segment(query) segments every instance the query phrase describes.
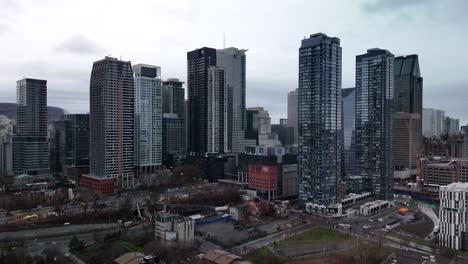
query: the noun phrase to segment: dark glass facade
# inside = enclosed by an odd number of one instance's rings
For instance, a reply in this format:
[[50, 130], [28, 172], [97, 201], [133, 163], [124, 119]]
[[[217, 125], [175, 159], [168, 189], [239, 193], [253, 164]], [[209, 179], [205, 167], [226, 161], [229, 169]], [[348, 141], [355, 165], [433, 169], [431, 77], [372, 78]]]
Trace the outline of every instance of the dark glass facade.
[[[416, 165], [416, 158], [422, 150], [422, 116], [423, 94], [423, 79], [421, 76], [418, 58], [418, 55], [410, 55], [406, 56], [400, 56], [395, 58], [394, 69], [394, 83], [395, 87], [394, 102], [394, 113], [400, 112], [414, 114], [420, 118], [411, 118], [411, 129], [394, 131], [394, 157], [400, 157], [406, 156], [410, 159], [395, 159], [394, 166], [396, 170], [401, 170], [414, 169]], [[417, 131], [418, 134], [412, 136], [408, 142], [408, 130]], [[408, 149], [416, 151], [407, 152]]]
[[212, 66], [216, 66], [216, 49], [204, 47], [187, 53], [187, 79], [188, 101], [188, 122], [189, 126], [188, 145], [189, 153], [197, 155], [204, 155], [207, 151], [208, 115], [208, 69]]
[[350, 176], [355, 175], [355, 161], [354, 156], [355, 152], [354, 148], [355, 142], [355, 109], [356, 103], [355, 88], [347, 88], [342, 90], [343, 116], [343, 132], [344, 136], [343, 139], [344, 145], [343, 143], [344, 148], [343, 152], [342, 177]]

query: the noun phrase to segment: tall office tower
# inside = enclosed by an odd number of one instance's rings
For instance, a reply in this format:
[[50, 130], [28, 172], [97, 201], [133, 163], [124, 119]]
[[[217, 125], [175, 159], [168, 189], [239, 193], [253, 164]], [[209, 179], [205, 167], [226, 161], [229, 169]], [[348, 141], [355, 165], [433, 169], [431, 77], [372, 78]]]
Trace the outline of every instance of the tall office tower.
[[394, 167], [397, 172], [394, 173], [394, 177], [401, 179], [411, 177], [412, 171], [407, 168], [415, 168], [417, 159], [421, 152], [421, 148], [419, 144], [415, 144], [418, 140], [421, 133], [421, 127], [419, 126], [421, 118], [419, 113], [413, 113], [398, 112], [394, 114], [394, 144], [393, 148], [394, 158]]
[[165, 81], [163, 81], [162, 86], [162, 109], [163, 113], [172, 113], [177, 114], [177, 118], [185, 119], [185, 90], [183, 87], [183, 82], [178, 79], [174, 78], [170, 78]]
[[[131, 64], [129, 61], [123, 61], [110, 57], [105, 57], [104, 59], [94, 62], [90, 82], [90, 172], [89, 179], [84, 179], [92, 185], [95, 182], [107, 183], [112, 180], [114, 186], [118, 188], [133, 188], [134, 184], [134, 147], [135, 89]], [[104, 192], [108, 191], [96, 187], [99, 191]]]
[[27, 78], [17, 81], [17, 132], [16, 136], [11, 137], [12, 155], [12, 170], [15, 175], [25, 174], [29, 175], [45, 177], [49, 176], [49, 160], [47, 130], [47, 81]]
[[157, 66], [142, 64], [137, 64], [132, 67], [133, 71], [135, 88], [135, 120], [134, 135], [135, 147], [134, 151], [135, 157], [135, 172], [137, 177], [141, 175], [150, 174], [155, 172], [157, 168], [162, 162], [162, 105], [161, 68]]
[[212, 66], [208, 69], [207, 102], [207, 132], [206, 136], [207, 148], [206, 152], [215, 153], [223, 153], [227, 147], [227, 130], [226, 132], [227, 120], [226, 101], [225, 90], [226, 92], [225, 71], [220, 67]]
[[51, 172], [55, 177], [71, 176], [75, 174], [87, 173], [89, 168], [89, 114], [65, 114], [61, 120], [54, 121], [52, 130], [50, 134], [50, 162]]
[[[418, 114], [421, 119], [414, 118], [412, 119], [413, 125], [417, 126], [413, 131], [418, 131], [418, 135], [411, 135], [412, 141], [408, 142], [411, 146], [410, 149], [416, 149], [418, 153], [422, 151], [422, 121], [423, 89], [423, 78], [421, 77], [418, 59], [417, 55], [395, 57], [394, 68], [394, 83], [395, 87], [394, 100], [394, 113], [402, 112], [414, 114]], [[410, 171], [415, 168], [415, 162], [411, 161], [403, 165], [396, 162], [394, 164], [396, 170], [405, 170]], [[394, 135], [394, 151], [403, 149], [408, 146], [399, 146], [396, 139], [400, 137], [395, 130]], [[411, 168], [404, 167], [411, 164]], [[398, 153], [394, 153], [394, 157], [396, 157]], [[414, 156], [407, 154], [405, 155]]]
[[163, 82], [163, 131], [162, 135], [163, 139], [162, 141], [163, 145], [162, 152], [163, 150], [163, 160], [166, 164], [175, 165], [185, 158], [187, 150], [186, 144], [187, 138], [187, 108], [185, 98], [185, 90], [183, 87], [183, 82], [179, 81], [179, 79], [170, 78]]
[[342, 127], [341, 78], [341, 56], [342, 52], [339, 38], [329, 36], [319, 33], [302, 40], [302, 44], [299, 50], [299, 78], [298, 101], [299, 147], [298, 153], [299, 199], [302, 204], [309, 202], [322, 205], [330, 205], [339, 201], [341, 190], [341, 175], [342, 141], [343, 134]]
[[173, 166], [178, 164], [184, 159], [186, 155], [185, 132], [185, 124], [183, 119], [178, 118], [177, 114], [173, 113], [163, 113], [163, 121], [162, 125], [163, 129], [163, 149], [163, 159], [165, 163]]
[[366, 54], [360, 55], [356, 57], [356, 100], [355, 127], [356, 131], [355, 148], [355, 157], [356, 175], [362, 176], [367, 184], [365, 188], [380, 199], [392, 199], [393, 179], [393, 107], [394, 85], [394, 56], [388, 50], [377, 49], [369, 49]]
[[344, 133], [343, 141], [344, 143], [342, 171], [342, 178], [355, 175], [355, 158], [354, 160], [355, 152], [354, 146], [355, 144], [355, 120], [356, 98], [356, 88], [346, 88], [342, 90], [343, 117], [343, 135]]
[[225, 70], [226, 88], [226, 100], [227, 118], [226, 123], [227, 147], [224, 152], [244, 153], [244, 133], [246, 125], [246, 54], [246, 50], [239, 49], [232, 47], [224, 49], [217, 50], [217, 65]]
[[298, 89], [293, 90], [295, 91], [290, 91], [288, 94], [288, 108], [287, 112], [288, 116], [288, 126], [293, 128], [294, 132], [294, 141], [295, 145], [298, 141]]
[[445, 112], [446, 111], [429, 108], [425, 108], [424, 107], [422, 116], [423, 120], [422, 123], [423, 135], [427, 137], [440, 137], [444, 132], [444, 124]]
[[190, 154], [195, 155], [204, 155], [208, 150], [207, 140], [208, 128], [207, 119], [208, 115], [208, 69], [212, 66], [216, 66], [216, 50], [211, 48], [204, 47], [187, 53], [187, 75], [188, 105], [188, 122], [189, 126], [188, 147]]

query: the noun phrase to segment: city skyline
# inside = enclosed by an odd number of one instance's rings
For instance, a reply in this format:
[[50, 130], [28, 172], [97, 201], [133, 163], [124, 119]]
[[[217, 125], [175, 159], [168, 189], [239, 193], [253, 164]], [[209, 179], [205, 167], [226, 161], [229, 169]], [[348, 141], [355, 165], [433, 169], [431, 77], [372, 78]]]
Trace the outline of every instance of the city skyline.
[[[156, 10], [165, 17], [177, 12], [181, 19], [172, 26], [161, 29], [161, 33], [147, 41], [152, 45], [139, 47], [138, 52], [130, 42], [118, 41], [104, 30], [107, 25], [116, 21], [110, 17], [109, 22], [98, 23], [100, 12], [86, 10], [90, 3], [83, 2], [80, 6], [66, 5], [50, 0], [40, 7], [51, 11], [50, 20], [30, 22], [36, 15], [32, 13], [37, 3], [30, 1], [1, 1], [0, 35], [5, 38], [4, 49], [8, 51], [1, 67], [0, 86], [2, 93], [0, 101], [13, 102], [15, 95], [12, 83], [23, 76], [48, 80], [49, 92], [48, 105], [63, 107], [71, 113], [89, 112], [87, 89], [92, 62], [108, 54], [135, 62], [144, 61], [150, 63], [156, 63], [165, 69], [162, 79], [177, 78], [186, 83], [185, 60], [186, 52], [206, 45], [215, 48], [223, 48], [223, 31], [226, 37], [226, 47], [242, 47], [250, 50], [247, 71], [247, 107], [263, 106], [270, 111], [273, 123], [286, 116], [287, 102], [287, 92], [297, 88], [297, 40], [314, 32], [325, 32], [343, 39], [343, 87], [354, 87], [354, 57], [369, 48], [382, 47], [389, 49], [397, 56], [405, 54], [418, 54], [425, 79], [424, 107], [443, 109], [452, 117], [459, 118], [464, 125], [468, 120], [463, 112], [464, 90], [466, 79], [463, 74], [462, 67], [467, 55], [457, 53], [457, 48], [465, 46], [468, 40], [462, 34], [458, 34], [463, 19], [460, 6], [467, 3], [458, 1], [452, 5], [443, 5], [435, 1], [408, 1], [404, 3], [387, 3], [383, 1], [361, 1], [354, 5], [334, 0], [328, 4], [318, 3], [294, 3], [288, 6], [288, 11], [298, 14], [291, 21], [275, 20], [284, 9], [279, 3], [273, 4], [270, 11], [263, 14], [265, 21], [270, 22], [275, 32], [256, 23], [247, 30], [241, 30], [236, 23], [225, 22], [197, 35], [194, 29], [204, 25], [220, 16], [209, 12], [210, 2], [199, 3], [183, 2], [158, 4], [157, 8], [149, 2], [141, 2], [148, 5], [148, 10], [144, 10], [142, 16], [146, 22], [153, 22], [148, 13]], [[311, 6], [326, 13], [332, 10], [347, 22], [324, 22], [322, 15], [299, 24], [307, 6]], [[30, 28], [41, 27], [40, 41], [32, 48], [25, 49], [22, 43], [17, 41], [19, 35], [26, 43], [38, 36], [34, 33], [23, 35]], [[230, 16], [237, 13], [239, 6], [228, 2], [219, 13]], [[255, 21], [254, 9], [263, 3], [251, 3], [244, 16], [246, 21]], [[118, 2], [111, 9], [119, 13], [127, 9], [134, 14], [139, 5], [130, 7]], [[441, 52], [439, 48], [448, 40], [457, 47]], [[77, 15], [89, 17], [82, 25], [76, 25], [74, 19]], [[58, 21], [69, 27], [65, 30], [52, 24]], [[444, 32], [444, 37], [434, 38], [433, 32]], [[178, 40], [182, 35], [192, 40], [185, 42]], [[373, 28], [365, 26], [369, 20], [373, 22]], [[268, 99], [259, 95], [269, 91]], [[134, 29], [130, 24], [120, 30]], [[449, 71], [441, 67], [449, 62]], [[153, 50], [153, 46], [158, 46], [149, 56], [147, 50]], [[254, 36], [257, 32], [261, 33], [260, 38]], [[242, 25], [243, 21], [235, 20]]]

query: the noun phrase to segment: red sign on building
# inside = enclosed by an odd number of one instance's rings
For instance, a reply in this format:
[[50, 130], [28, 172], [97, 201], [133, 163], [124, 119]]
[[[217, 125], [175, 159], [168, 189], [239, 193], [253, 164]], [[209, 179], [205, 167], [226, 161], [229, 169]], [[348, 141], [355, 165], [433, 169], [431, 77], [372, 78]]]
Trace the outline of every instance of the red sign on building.
[[278, 170], [277, 166], [269, 166], [250, 164], [248, 166], [249, 188], [258, 190], [267, 191], [276, 191], [278, 188]]

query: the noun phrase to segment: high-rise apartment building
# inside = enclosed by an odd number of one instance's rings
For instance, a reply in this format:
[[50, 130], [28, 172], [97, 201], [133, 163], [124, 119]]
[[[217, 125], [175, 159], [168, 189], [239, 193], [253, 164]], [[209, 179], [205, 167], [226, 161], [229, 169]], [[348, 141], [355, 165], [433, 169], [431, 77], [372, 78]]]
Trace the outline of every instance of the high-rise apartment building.
[[299, 50], [299, 74], [298, 107], [299, 145], [298, 155], [299, 199], [302, 204], [309, 202], [322, 205], [330, 205], [339, 201], [341, 190], [341, 174], [342, 142], [343, 132], [342, 127], [341, 78], [342, 52], [339, 38], [328, 36], [322, 33], [312, 34], [309, 38], [302, 39], [302, 44]]
[[288, 126], [293, 128], [294, 132], [294, 137], [293, 141], [295, 145], [298, 141], [298, 89], [293, 90], [295, 91], [290, 91], [288, 94], [288, 103], [287, 108], [288, 122]]
[[453, 183], [446, 186], [441, 186], [439, 191], [440, 203], [439, 215], [440, 223], [440, 229], [439, 242], [441, 246], [448, 247], [457, 250], [468, 250], [468, 219], [466, 216], [467, 212], [466, 211], [468, 200], [468, 183]]
[[35, 79], [26, 78], [21, 80], [17, 81], [17, 126], [16, 135], [8, 137], [9, 144], [7, 157], [11, 158], [11, 162], [7, 160], [8, 166], [9, 174], [18, 175], [24, 174], [32, 176], [45, 177], [49, 177], [49, 160], [47, 126], [47, 81]]
[[162, 99], [161, 76], [161, 67], [143, 64], [137, 64], [132, 67], [134, 76], [135, 94], [135, 115], [134, 138], [135, 146], [134, 150], [135, 168], [136, 176], [154, 173], [158, 167], [162, 164]]
[[440, 137], [444, 132], [444, 121], [445, 113], [443, 110], [439, 110], [430, 108], [425, 108], [424, 107], [422, 116], [423, 120], [423, 135], [427, 137]]
[[188, 147], [190, 154], [203, 155], [208, 151], [208, 144], [207, 140], [208, 128], [208, 74], [210, 66], [216, 66], [216, 49], [204, 47], [187, 53], [187, 79], [188, 101], [188, 122], [189, 126]]
[[389, 51], [381, 49], [369, 49], [366, 54], [360, 55], [356, 57], [356, 87], [355, 94], [356, 98], [355, 121], [355, 161], [356, 175], [362, 176], [367, 184], [365, 188], [380, 199], [392, 199], [393, 179], [393, 107], [394, 85], [394, 56]]
[[104, 59], [94, 62], [91, 75], [90, 86], [90, 175], [82, 178], [82, 185], [95, 189], [104, 193], [111, 191], [112, 185], [118, 188], [133, 188], [134, 184], [134, 149], [135, 89], [131, 64], [129, 61], [124, 61], [109, 57], [105, 57]]
[[228, 48], [217, 50], [217, 66], [221, 67], [225, 71], [226, 91], [226, 128], [227, 144], [225, 152], [241, 153], [244, 152], [244, 133], [246, 125], [246, 102], [246, 50], [231, 47]]
[[356, 88], [346, 88], [342, 90], [343, 117], [343, 140], [344, 144], [343, 155], [343, 162], [342, 166], [343, 170], [342, 172], [343, 178], [347, 176], [351, 176], [355, 175], [355, 158], [354, 160], [355, 152], [354, 146], [355, 144], [355, 120], [356, 98]]
[[[396, 113], [401, 112], [419, 115], [419, 119], [416, 117], [411, 119], [412, 129], [409, 130], [419, 134], [413, 134], [409, 137], [410, 141], [400, 140], [407, 137], [404, 135], [398, 135], [398, 131], [394, 130], [394, 157], [399, 156], [397, 152], [407, 148], [417, 150], [417, 152], [421, 152], [422, 148], [422, 123], [423, 87], [423, 79], [420, 73], [419, 63], [417, 55], [395, 57], [394, 68], [394, 83], [395, 87], [394, 98], [394, 112]], [[410, 162], [403, 165], [396, 162], [394, 164], [396, 170], [409, 170], [414, 169], [415, 164], [411, 159]], [[402, 141], [409, 145], [411, 146], [399, 145]], [[411, 155], [407, 152], [406, 156], [413, 156], [413, 152]], [[405, 167], [409, 165], [412, 167]], [[397, 121], [402, 121], [401, 119]]]
[[226, 124], [228, 114], [226, 110], [226, 98], [225, 94], [226, 90], [225, 73], [223, 68], [216, 66], [212, 66], [208, 69], [207, 114], [207, 132], [206, 136], [207, 148], [206, 152], [213, 153], [223, 153], [227, 148], [227, 133]]

